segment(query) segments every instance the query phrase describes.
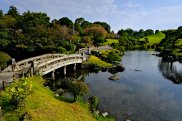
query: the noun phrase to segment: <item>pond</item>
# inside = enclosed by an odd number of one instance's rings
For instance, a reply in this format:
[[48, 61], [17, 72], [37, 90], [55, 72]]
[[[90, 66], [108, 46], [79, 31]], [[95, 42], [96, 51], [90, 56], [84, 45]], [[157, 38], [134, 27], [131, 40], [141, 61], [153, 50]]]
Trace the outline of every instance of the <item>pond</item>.
[[155, 56], [156, 52], [140, 51], [128, 51], [122, 58], [122, 63], [126, 68], [124, 72], [118, 72], [117, 75], [119, 75], [120, 79], [116, 81], [112, 81], [108, 79], [112, 74], [108, 72], [104, 72], [100, 71], [95, 73], [93, 72], [87, 72], [87, 74], [81, 73], [84, 74], [84, 81], [89, 85], [91, 95], [94, 95], [98, 97], [100, 101], [99, 105], [99, 109], [103, 112], [107, 112], [114, 117], [115, 117], [116, 121], [124, 121], [129, 118], [132, 121], [182, 121], [182, 107], [181, 109], [182, 103], [182, 64], [176, 62], [172, 63], [163, 61], [160, 57]]

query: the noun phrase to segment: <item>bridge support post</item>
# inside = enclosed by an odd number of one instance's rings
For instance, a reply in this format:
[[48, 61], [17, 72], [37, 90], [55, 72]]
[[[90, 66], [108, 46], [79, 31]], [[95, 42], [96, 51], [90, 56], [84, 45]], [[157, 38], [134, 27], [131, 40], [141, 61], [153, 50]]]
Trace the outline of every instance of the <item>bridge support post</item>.
[[12, 71], [14, 72], [15, 71], [16, 63], [15, 59], [13, 58], [11, 59], [12, 65]]
[[32, 66], [30, 69], [30, 75], [33, 77], [34, 70]]
[[66, 66], [64, 66], [64, 75], [66, 75]]
[[75, 62], [73, 69], [75, 72], [76, 70], [76, 64]]
[[5, 81], [3, 79], [2, 84], [2, 89], [5, 90]]
[[24, 79], [25, 75], [25, 74], [23, 70], [22, 72], [22, 76]]
[[82, 61], [85, 61], [86, 60], [85, 55], [86, 54], [82, 53]]
[[56, 70], [52, 71], [52, 79], [55, 80], [55, 71]]

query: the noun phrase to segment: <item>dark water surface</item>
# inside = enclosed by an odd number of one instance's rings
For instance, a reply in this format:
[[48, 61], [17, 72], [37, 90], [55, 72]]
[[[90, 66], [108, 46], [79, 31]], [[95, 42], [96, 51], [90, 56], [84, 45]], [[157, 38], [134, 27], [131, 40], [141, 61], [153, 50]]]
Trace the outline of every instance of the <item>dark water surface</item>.
[[[107, 111], [110, 114], [115, 117], [117, 121], [124, 121], [127, 119], [134, 121], [182, 121], [182, 83], [182, 68], [182, 64], [176, 62], [172, 64], [172, 66], [170, 62], [163, 62], [161, 58], [151, 55], [156, 52], [136, 51], [131, 51], [126, 53], [122, 59], [122, 63], [127, 69], [123, 72], [116, 73], [120, 76], [120, 80], [116, 81], [111, 81], [108, 79], [112, 74], [108, 72], [91, 73], [89, 76], [86, 76], [85, 81], [89, 86], [92, 95], [98, 96], [100, 100], [100, 104], [99, 109], [103, 111]], [[172, 78], [173, 82], [168, 79]]]

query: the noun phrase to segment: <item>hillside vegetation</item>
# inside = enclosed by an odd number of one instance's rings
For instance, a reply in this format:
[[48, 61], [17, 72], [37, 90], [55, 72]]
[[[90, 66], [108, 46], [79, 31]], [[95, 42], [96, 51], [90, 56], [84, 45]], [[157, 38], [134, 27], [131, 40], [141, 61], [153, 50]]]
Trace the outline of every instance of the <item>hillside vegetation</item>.
[[97, 57], [93, 55], [91, 56], [90, 56], [87, 62], [88, 63], [90, 63], [96, 65], [98, 67], [112, 67], [112, 64], [108, 63], [104, 61], [103, 61]]
[[165, 34], [161, 33], [163, 32], [160, 32], [156, 33], [152, 35], [150, 35], [140, 39], [140, 40], [145, 41], [145, 38], [148, 38], [149, 44], [159, 44], [161, 40], [165, 38]]
[[27, 114], [24, 117], [26, 121], [72, 121], [95, 121], [95, 120], [92, 115], [89, 111], [88, 106], [87, 104], [81, 104], [77, 102], [73, 103], [67, 103], [59, 100], [54, 97], [54, 95], [50, 89], [43, 86], [44, 80], [42, 77], [32, 77], [27, 79], [29, 79], [32, 81], [32, 85], [34, 90], [33, 93], [28, 96], [26, 100], [25, 107], [24, 109], [21, 109], [21, 111], [17, 111], [7, 112], [3, 114], [3, 120], [5, 121], [9, 121], [13, 120], [14, 121], [18, 121], [21, 114]]
[[113, 43], [119, 43], [118, 39], [106, 39], [106, 42], [102, 43], [102, 45], [109, 45]]
[[11, 58], [7, 53], [1, 52], [0, 53], [0, 67], [1, 69], [0, 70], [5, 68], [7, 65], [8, 61], [12, 60], [11, 59]]

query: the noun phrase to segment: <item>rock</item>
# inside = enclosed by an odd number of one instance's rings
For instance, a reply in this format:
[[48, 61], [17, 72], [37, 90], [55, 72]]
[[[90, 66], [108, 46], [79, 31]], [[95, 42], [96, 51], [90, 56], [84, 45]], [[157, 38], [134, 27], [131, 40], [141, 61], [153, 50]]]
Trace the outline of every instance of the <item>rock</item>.
[[111, 80], [119, 80], [119, 76], [117, 75], [112, 75], [112, 76], [108, 78]]
[[109, 68], [108, 71], [109, 72], [112, 74], [114, 74], [118, 73], [118, 69], [115, 67], [111, 67], [113, 68]]
[[107, 70], [107, 68], [102, 68], [102, 72], [106, 72]]
[[61, 88], [60, 88], [54, 92], [57, 93], [55, 94], [62, 95], [64, 92], [65, 91]]
[[97, 113], [95, 114], [99, 115], [99, 111], [98, 110], [94, 112]]
[[56, 97], [59, 97], [59, 94], [55, 94]]
[[135, 69], [135, 71], [143, 71], [141, 70]]
[[121, 64], [120, 64], [116, 66], [117, 70], [121, 72], [125, 70], [125, 67]]
[[105, 112], [101, 114], [103, 115], [101, 116], [105, 117], [109, 114], [106, 112]]

